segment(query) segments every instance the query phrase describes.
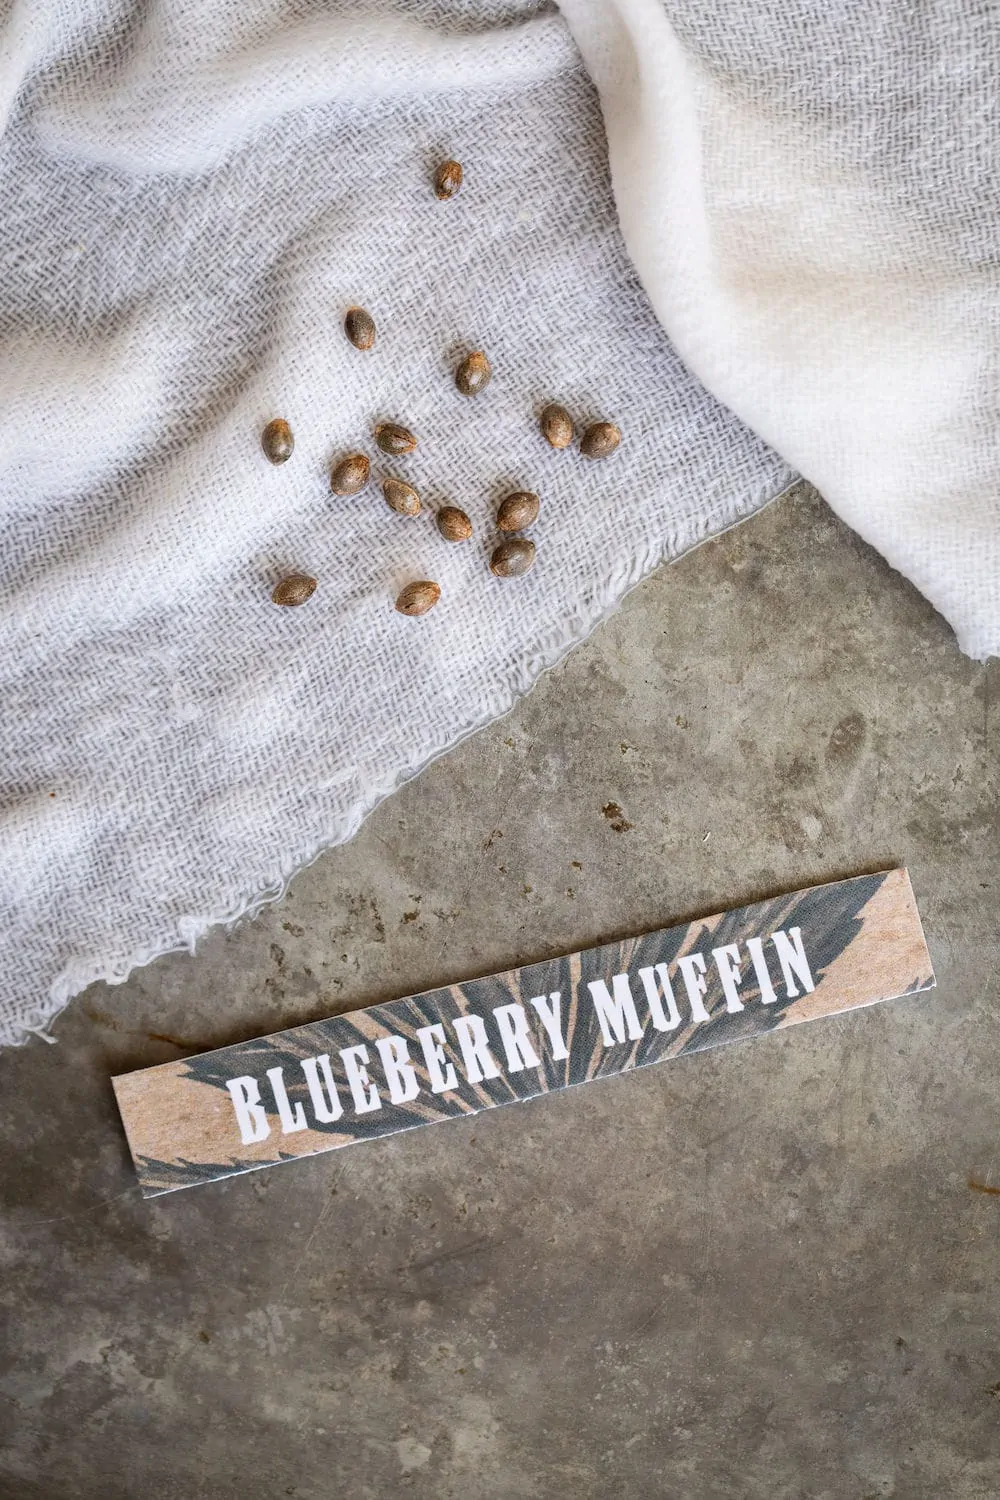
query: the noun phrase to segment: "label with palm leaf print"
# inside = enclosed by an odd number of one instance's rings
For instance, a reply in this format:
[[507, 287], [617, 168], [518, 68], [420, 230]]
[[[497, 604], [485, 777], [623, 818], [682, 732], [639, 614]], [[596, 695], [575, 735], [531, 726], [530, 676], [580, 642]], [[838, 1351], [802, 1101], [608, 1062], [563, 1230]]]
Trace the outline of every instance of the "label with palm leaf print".
[[114, 1087], [144, 1196], [155, 1195], [545, 1094], [829, 1015], [931, 988], [935, 981], [907, 871], [899, 869], [828, 884], [650, 933], [347, 1014], [114, 1078]]

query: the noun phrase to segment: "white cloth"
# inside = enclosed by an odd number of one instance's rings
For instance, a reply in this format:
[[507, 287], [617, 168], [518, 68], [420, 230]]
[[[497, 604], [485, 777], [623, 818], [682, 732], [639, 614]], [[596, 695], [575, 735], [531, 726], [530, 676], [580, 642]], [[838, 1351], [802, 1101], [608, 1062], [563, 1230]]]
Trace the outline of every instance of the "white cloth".
[[[323, 847], [349, 838], [372, 805], [443, 750], [505, 709], [654, 566], [746, 515], [786, 487], [794, 471], [688, 374], [659, 326], [630, 266], [614, 219], [598, 105], [561, 17], [526, 0], [361, 0], [333, 5], [305, 0], [13, 0], [0, 56], [0, 257], [0, 694], [0, 1041], [17, 1040], [95, 978], [112, 979], [266, 900]], [[866, 41], [846, 7], [707, 8], [697, 1], [565, 0], [563, 8], [602, 95], [620, 217], [650, 297], [689, 365], [818, 484], [845, 515], [940, 604], [976, 655], [998, 646], [994, 510], [996, 368], [985, 316], [997, 283], [983, 201], [994, 26], [937, 11], [939, 46], [909, 51], [907, 7]], [[422, 439], [411, 458], [374, 464], [471, 513], [476, 540], [451, 547], [429, 519], [395, 517], [373, 486], [352, 500], [328, 495], [330, 458], [360, 446], [381, 416], [407, 422]], [[486, 568], [497, 496], [522, 486], [542, 494], [536, 569], [520, 581], [496, 581]], [[623, 447], [603, 464], [545, 448], [533, 417], [547, 399], [622, 424]], [[482, 346], [497, 372], [486, 393], [468, 401], [450, 383], [458, 355]], [[421, 575], [442, 584], [442, 603], [422, 620], [394, 614], [397, 588]], [[280, 611], [268, 599], [277, 577], [295, 569], [320, 579], [308, 605]], [[273, 469], [258, 449], [262, 424], [282, 414], [297, 443], [290, 463]], [[354, 351], [339, 326], [351, 302], [368, 306], [380, 328], [374, 351]], [[925, 114], [931, 100], [953, 103], [941, 58], [967, 79], [961, 128]], [[466, 185], [448, 204], [430, 192], [431, 169], [444, 154], [465, 163]], [[905, 184], [886, 176], [903, 149], [893, 131], [911, 103]]]
[[689, 368], [815, 485], [842, 517], [922, 590], [953, 625], [962, 651], [981, 659], [1000, 649], [1000, 7], [948, 0], [861, 7], [850, 0], [612, 0], [561, 0], [601, 97], [622, 230], [651, 301]]

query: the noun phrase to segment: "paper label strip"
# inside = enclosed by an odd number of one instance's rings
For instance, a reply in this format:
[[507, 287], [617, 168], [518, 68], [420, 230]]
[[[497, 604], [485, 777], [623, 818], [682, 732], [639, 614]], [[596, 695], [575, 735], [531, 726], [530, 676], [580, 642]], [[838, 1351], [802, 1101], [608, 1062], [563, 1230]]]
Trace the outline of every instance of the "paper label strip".
[[537, 1096], [928, 988], [935, 981], [907, 872], [900, 869], [824, 885], [670, 928], [428, 992], [115, 1078], [115, 1092], [144, 1195], [151, 1196]]

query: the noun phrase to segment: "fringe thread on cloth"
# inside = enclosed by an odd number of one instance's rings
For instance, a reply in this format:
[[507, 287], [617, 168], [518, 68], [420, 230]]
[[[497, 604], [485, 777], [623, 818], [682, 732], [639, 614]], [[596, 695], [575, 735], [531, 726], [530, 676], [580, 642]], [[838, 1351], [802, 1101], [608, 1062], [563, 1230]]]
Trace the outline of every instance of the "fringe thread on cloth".
[[[996, 227], [987, 213], [998, 140], [987, 129], [997, 54], [995, 22], [942, 5], [923, 17], [892, 3], [863, 34], [846, 7], [645, 0], [563, 0], [562, 13], [528, 0], [150, 0], [13, 0], [1, 52], [0, 400], [0, 1043], [22, 1040], [95, 979], [123, 980], [132, 969], [260, 906], [324, 848], [351, 837], [370, 808], [442, 752], [505, 711], [654, 568], [761, 508], [802, 472], [947, 614], [972, 655], [997, 648]], [[523, 487], [542, 495], [536, 568], [520, 580], [496, 580], [487, 567], [498, 498]], [[599, 463], [546, 447], [537, 412], [553, 399], [583, 422], [610, 417], [625, 434], [617, 454]], [[372, 456], [373, 483], [353, 498], [329, 494], [330, 463], [355, 448]], [[394, 613], [395, 593], [420, 576], [441, 584], [441, 604], [421, 620]], [[387, 461], [370, 441], [378, 420], [405, 422], [421, 439], [414, 454]], [[496, 374], [481, 396], [464, 398], [452, 383], [459, 359], [484, 348]], [[426, 508], [416, 520], [392, 514], [378, 492], [387, 474], [414, 484]], [[276, 580], [296, 570], [319, 579], [309, 604], [281, 611], [269, 601]], [[296, 450], [279, 468], [263, 458], [259, 433], [277, 415], [291, 422]], [[360, 352], [343, 337], [342, 316], [356, 302], [376, 319], [376, 347]], [[469, 511], [475, 539], [449, 546], [431, 519], [443, 503]], [[450, 155], [466, 168], [461, 193], [443, 203], [432, 192], [434, 165]]]

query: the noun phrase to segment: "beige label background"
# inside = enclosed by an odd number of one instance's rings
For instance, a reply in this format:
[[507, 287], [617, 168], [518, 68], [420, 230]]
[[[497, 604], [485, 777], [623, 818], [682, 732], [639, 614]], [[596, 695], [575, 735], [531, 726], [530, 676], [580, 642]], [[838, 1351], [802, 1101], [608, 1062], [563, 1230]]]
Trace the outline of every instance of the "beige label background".
[[[664, 930], [348, 1014], [116, 1078], [115, 1091], [144, 1193], [156, 1194], [520, 1100], [739, 1040], [933, 986], [933, 973], [907, 871], [898, 869], [801, 891]], [[680, 984], [675, 987], [684, 1023], [668, 1034], [653, 1029], [637, 975], [642, 966], [665, 962], [673, 969], [682, 955], [799, 926], [816, 982], [812, 992], [762, 1005], [749, 964], [744, 964], [743, 1013], [730, 1014], [710, 966], [705, 1003], [710, 1021], [692, 1024]], [[493, 1008], [514, 1002], [530, 1016], [538, 1067], [469, 1085], [457, 1054], [448, 1048], [458, 1076], [456, 1088], [433, 1094], [416, 1032], [433, 1023], [447, 1023], [461, 1014], [479, 1014], [491, 1028]], [[358, 1045], [368, 1046], [377, 1082], [374, 1040], [390, 1034], [405, 1038], [422, 1089], [417, 1098], [403, 1106], [392, 1106], [383, 1093], [381, 1109], [358, 1117], [352, 1110], [339, 1050]], [[271, 1132], [264, 1141], [243, 1145], [225, 1081], [247, 1074], [260, 1082], [262, 1101], [270, 1101], [265, 1071], [281, 1066], [291, 1101], [303, 1103], [312, 1127], [283, 1136], [277, 1115], [268, 1114]], [[643, 1029], [641, 1038], [605, 1046], [586, 982], [628, 972]], [[345, 1115], [330, 1128], [315, 1125], [300, 1061], [323, 1053], [329, 1054]], [[530, 997], [558, 991], [562, 997], [562, 1022], [570, 1057], [555, 1062], [547, 1036], [529, 1007]], [[781, 996], [778, 968], [772, 961], [772, 979]]]

